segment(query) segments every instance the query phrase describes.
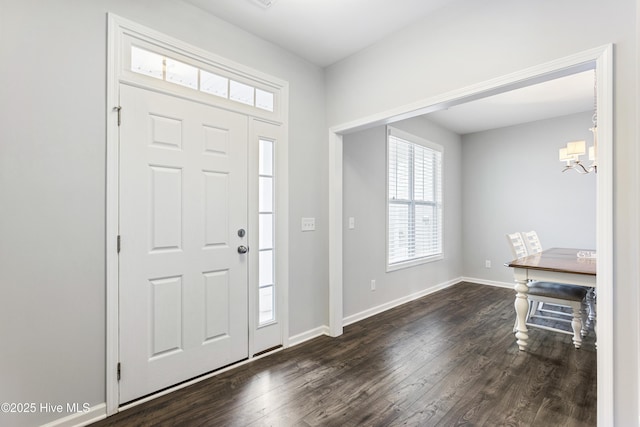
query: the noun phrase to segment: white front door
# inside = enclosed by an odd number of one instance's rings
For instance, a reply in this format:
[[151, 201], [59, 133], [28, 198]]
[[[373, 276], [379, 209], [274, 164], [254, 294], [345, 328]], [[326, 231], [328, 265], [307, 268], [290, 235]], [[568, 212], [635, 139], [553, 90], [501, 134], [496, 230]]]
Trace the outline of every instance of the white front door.
[[119, 233], [121, 237], [121, 250], [119, 256], [119, 339], [121, 378], [119, 385], [120, 404], [133, 400], [248, 357], [248, 312], [247, 253], [241, 253], [249, 238], [241, 230], [247, 229], [247, 117], [177, 97], [120, 84], [120, 101], [122, 116], [120, 134]]

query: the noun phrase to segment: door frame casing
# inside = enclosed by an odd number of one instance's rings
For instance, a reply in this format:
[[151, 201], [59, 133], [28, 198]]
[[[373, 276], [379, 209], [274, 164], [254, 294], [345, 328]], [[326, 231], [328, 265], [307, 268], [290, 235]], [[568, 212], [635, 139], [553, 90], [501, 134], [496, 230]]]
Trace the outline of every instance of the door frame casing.
[[597, 81], [598, 149], [596, 236], [598, 256], [597, 264], [598, 310], [598, 382], [597, 386], [598, 404], [598, 425], [613, 425], [613, 263], [613, 44], [608, 44], [474, 85], [335, 126], [329, 128], [329, 252], [330, 256], [329, 287], [329, 335], [335, 337], [341, 335], [343, 330], [343, 155], [343, 135], [413, 117], [456, 105], [581, 71], [595, 68]]
[[[288, 223], [288, 82], [226, 59], [116, 15], [108, 12], [107, 81], [106, 108], [106, 219], [105, 239], [106, 302], [106, 416], [113, 415], [119, 410], [119, 388], [117, 376], [117, 367], [119, 360], [119, 263], [118, 256], [119, 210], [119, 99], [120, 85], [124, 83], [175, 95], [198, 102], [203, 102], [202, 97], [192, 98], [180, 87], [173, 93], [129, 79], [123, 74], [123, 63], [124, 37], [132, 37], [145, 41], [192, 59], [221, 67], [243, 77], [268, 86], [276, 93], [276, 112], [251, 111], [241, 104], [236, 106], [225, 100], [223, 106], [213, 100], [207, 104], [246, 115], [250, 123], [256, 119], [281, 126], [280, 139], [274, 154], [277, 160], [276, 169], [279, 178], [275, 190], [277, 197], [275, 202], [278, 215], [275, 237], [278, 248], [278, 256], [276, 260], [276, 284], [282, 295], [279, 315], [282, 331], [282, 346], [288, 348], [288, 271], [286, 267], [288, 256], [288, 228], [279, 226]], [[258, 326], [250, 323], [247, 338], [251, 350], [253, 331]], [[249, 199], [248, 212], [257, 212], [257, 203]], [[251, 149], [257, 145], [249, 142], [249, 157], [258, 154]], [[249, 308], [257, 305], [251, 299], [254, 292], [249, 292]], [[258, 317], [249, 315], [250, 322]]]

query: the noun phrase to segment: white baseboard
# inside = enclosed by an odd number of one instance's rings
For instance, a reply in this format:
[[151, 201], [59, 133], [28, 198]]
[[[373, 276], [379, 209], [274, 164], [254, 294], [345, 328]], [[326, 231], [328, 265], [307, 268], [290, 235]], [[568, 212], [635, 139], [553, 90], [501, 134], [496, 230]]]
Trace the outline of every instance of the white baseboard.
[[480, 284], [511, 289], [514, 289], [515, 283], [504, 282], [494, 281], [484, 279], [468, 277], [463, 277], [459, 279], [462, 281]]
[[[432, 286], [418, 292], [409, 295], [383, 304], [366, 310], [347, 317], [343, 319], [343, 326], [347, 326], [356, 322], [362, 320], [414, 300], [456, 284], [464, 280], [462, 278], [458, 278]], [[316, 337], [324, 335], [330, 336], [330, 328], [325, 325], [313, 329], [291, 337], [289, 339], [289, 346], [293, 346], [301, 344]]]
[[443, 289], [447, 288], [460, 282], [464, 279], [461, 278], [457, 278], [427, 288], [418, 292], [397, 299], [380, 305], [346, 317], [343, 320], [343, 326], [346, 326], [396, 307], [406, 303], [420, 298]]
[[316, 337], [324, 335], [330, 336], [330, 328], [325, 325], [318, 327], [313, 329], [291, 337], [290, 336], [288, 344], [290, 347], [301, 344]]
[[87, 412], [74, 413], [65, 417], [53, 421], [43, 425], [40, 427], [83, 427], [106, 418], [106, 403], [102, 403], [97, 405], [90, 407]]
[[[354, 323], [417, 299], [459, 283], [465, 279], [461, 278], [457, 278], [427, 288], [418, 292], [397, 299], [344, 318], [343, 321], [343, 326], [347, 326]], [[294, 346], [305, 342], [319, 336], [325, 335], [330, 336], [330, 328], [325, 325], [313, 329], [291, 337], [289, 339], [289, 345]]]

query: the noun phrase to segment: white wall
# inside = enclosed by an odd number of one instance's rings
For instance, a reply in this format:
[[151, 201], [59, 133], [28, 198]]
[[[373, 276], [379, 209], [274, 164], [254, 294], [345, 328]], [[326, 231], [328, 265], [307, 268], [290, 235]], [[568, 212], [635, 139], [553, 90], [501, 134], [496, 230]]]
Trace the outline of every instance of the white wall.
[[457, 89], [492, 79], [609, 43], [615, 43], [614, 74], [614, 157], [614, 254], [614, 367], [614, 398], [616, 425], [638, 425], [638, 296], [637, 285], [640, 281], [636, 265], [639, 255], [638, 217], [637, 132], [637, 19], [636, 0], [596, 0], [585, 2], [580, 0], [521, 2], [506, 0], [461, 0], [449, 4], [431, 16], [328, 68], [326, 72], [327, 98], [327, 122], [329, 126], [337, 126]]
[[[596, 248], [596, 178], [594, 174], [582, 175], [573, 171], [561, 172], [565, 164], [558, 161], [558, 149], [570, 141], [581, 140], [591, 141], [592, 112], [583, 113], [466, 135], [462, 136], [463, 237], [464, 259], [464, 276], [509, 284], [513, 284], [513, 272], [503, 264], [513, 258], [505, 236], [510, 232], [536, 230], [544, 248], [559, 247]], [[491, 269], [485, 268], [485, 260], [491, 260]]]
[[[0, 402], [105, 403], [105, 111], [105, 107], [107, 12], [112, 12], [227, 58], [290, 82], [290, 165], [290, 335], [296, 335], [327, 323], [328, 307], [327, 166], [323, 71], [283, 50], [179, 1], [163, 0], [59, 0], [54, 2], [31, 0], [0, 0], [0, 82], [0, 159], [0, 338]], [[37, 425], [68, 414], [38, 413], [15, 416], [0, 414], [0, 424], [16, 426]], [[316, 216], [317, 233], [300, 233], [301, 216]]]
[[[343, 186], [343, 266], [343, 309], [345, 317], [353, 316], [393, 301], [441, 284], [461, 276], [462, 270], [461, 225], [461, 141], [458, 135], [436, 125], [421, 117], [392, 124], [398, 128], [444, 147], [443, 181], [444, 209], [444, 259], [387, 273], [386, 268], [386, 138], [385, 125], [344, 136]], [[356, 229], [348, 229], [348, 217], [355, 217]], [[369, 285], [372, 279], [376, 279], [376, 290], [372, 292]]]

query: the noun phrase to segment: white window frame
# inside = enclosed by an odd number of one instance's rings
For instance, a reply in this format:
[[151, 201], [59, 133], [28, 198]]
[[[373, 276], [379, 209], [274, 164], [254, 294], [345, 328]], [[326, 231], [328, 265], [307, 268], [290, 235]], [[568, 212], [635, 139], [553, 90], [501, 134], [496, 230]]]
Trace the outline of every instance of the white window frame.
[[[386, 271], [388, 272], [444, 259], [444, 205], [443, 201], [444, 197], [443, 173], [444, 163], [444, 148], [440, 145], [387, 125], [386, 140], [386, 224], [385, 230], [386, 234], [385, 238], [386, 244]], [[389, 180], [390, 161], [389, 150], [391, 137], [407, 142], [415, 146], [420, 146], [440, 153], [441, 158], [438, 176], [433, 177], [436, 183], [436, 198], [436, 202], [428, 202], [416, 201], [414, 193], [415, 188], [414, 181], [413, 156], [409, 174], [410, 186], [410, 194], [408, 199], [400, 201], [395, 201], [390, 198], [389, 190], [391, 184]], [[415, 209], [417, 205], [435, 206], [437, 211], [436, 216], [439, 221], [439, 252], [423, 256], [412, 256], [400, 261], [390, 262], [391, 245], [390, 236], [390, 208], [391, 204], [402, 204], [410, 206], [410, 216], [413, 222], [413, 230], [415, 230]], [[410, 237], [415, 243], [415, 231]]]

